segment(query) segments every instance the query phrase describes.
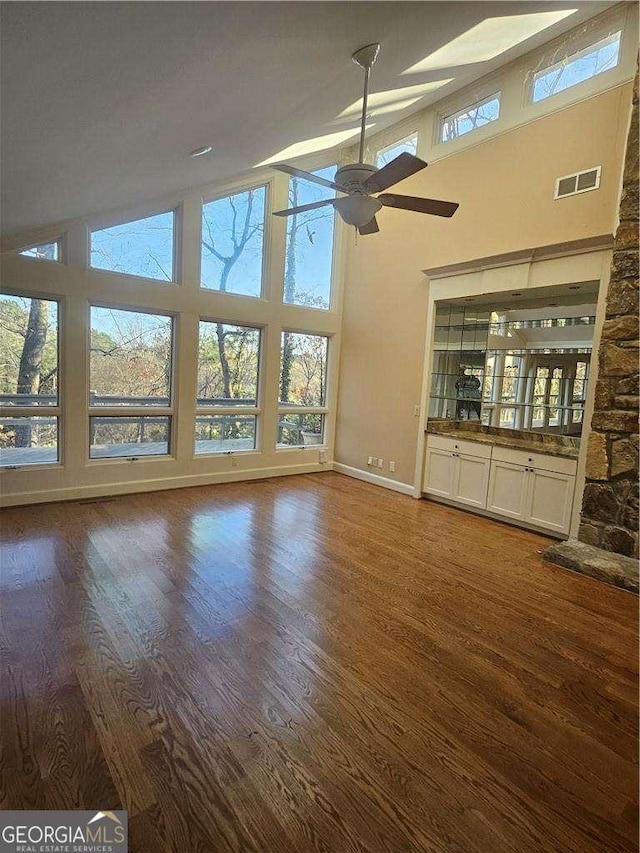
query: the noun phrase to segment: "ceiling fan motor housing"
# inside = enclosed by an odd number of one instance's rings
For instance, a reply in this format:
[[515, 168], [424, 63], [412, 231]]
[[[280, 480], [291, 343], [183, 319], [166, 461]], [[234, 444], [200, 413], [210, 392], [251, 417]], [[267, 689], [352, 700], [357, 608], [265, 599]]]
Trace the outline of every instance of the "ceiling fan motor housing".
[[368, 164], [360, 163], [343, 166], [337, 169], [334, 181], [346, 190], [344, 191], [351, 192], [361, 190], [365, 180], [378, 171], [376, 167]]

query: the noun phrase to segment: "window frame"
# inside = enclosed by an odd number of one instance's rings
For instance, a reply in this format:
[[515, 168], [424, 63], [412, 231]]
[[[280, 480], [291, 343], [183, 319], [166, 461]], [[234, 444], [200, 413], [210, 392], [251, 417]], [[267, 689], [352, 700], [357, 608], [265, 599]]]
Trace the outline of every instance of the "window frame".
[[[200, 343], [200, 323], [221, 324], [256, 330], [259, 334], [258, 355], [258, 367], [256, 387], [256, 406], [250, 406], [199, 406], [197, 400], [197, 372], [199, 368], [199, 353], [196, 362], [196, 382], [195, 413], [192, 433], [194, 458], [217, 457], [226, 455], [258, 453], [262, 451], [263, 417], [264, 407], [263, 402], [266, 326], [258, 324], [229, 320], [207, 316], [198, 316], [198, 354]], [[196, 423], [199, 417], [218, 417], [222, 415], [249, 416], [256, 418], [255, 438], [253, 448], [223, 450], [207, 452], [197, 452]]]
[[[101, 219], [88, 222], [87, 227], [86, 250], [86, 265], [89, 272], [134, 279], [134, 283], [151, 283], [155, 285], [175, 287], [182, 285], [181, 266], [182, 248], [181, 244], [182, 224], [182, 202], [164, 208], [151, 211], [144, 211], [130, 212], [117, 218]], [[166, 214], [172, 214], [172, 265], [171, 280], [150, 277], [122, 270], [111, 270], [93, 266], [91, 261], [93, 233], [135, 223]]]
[[[58, 373], [57, 380], [57, 404], [53, 406], [4, 406], [0, 401], [0, 419], [11, 417], [42, 417], [46, 415], [56, 418], [57, 457], [55, 461], [0, 466], [0, 472], [61, 468], [65, 466], [64, 443], [64, 419], [62, 402], [64, 394], [64, 361], [63, 342], [64, 338], [63, 329], [66, 298], [62, 295], [55, 295], [34, 291], [27, 292], [22, 290], [3, 286], [0, 296], [5, 295], [28, 299], [34, 299], [53, 302], [57, 303], [57, 344], [56, 348]], [[54, 264], [60, 261], [49, 261]], [[29, 260], [40, 260], [32, 258]]]
[[[249, 185], [241, 184], [225, 187], [212, 194], [207, 194], [202, 197], [200, 207], [200, 216], [198, 228], [198, 248], [197, 271], [198, 281], [197, 288], [199, 293], [216, 294], [222, 298], [231, 297], [238, 299], [260, 300], [267, 303], [271, 298], [269, 269], [270, 265], [272, 224], [271, 220], [273, 192], [273, 177], [253, 182]], [[202, 280], [203, 256], [202, 230], [204, 215], [204, 209], [207, 205], [230, 197], [247, 193], [264, 187], [264, 211], [260, 276], [260, 291], [258, 295], [243, 294], [205, 287]]]
[[[318, 450], [326, 449], [328, 445], [326, 431], [327, 417], [332, 411], [328, 404], [330, 392], [330, 363], [333, 334], [323, 332], [311, 331], [309, 329], [291, 328], [283, 326], [280, 330], [279, 349], [277, 400], [276, 443], [276, 452], [302, 450], [312, 448]], [[283, 405], [279, 398], [280, 385], [282, 369], [282, 341], [284, 333], [289, 333], [324, 338], [326, 342], [326, 353], [324, 369], [324, 403], [320, 406], [303, 406], [295, 404]], [[278, 436], [281, 416], [291, 414], [295, 415], [318, 414], [323, 416], [322, 441], [316, 445], [283, 445], [278, 443]]]
[[[88, 300], [86, 314], [86, 382], [85, 395], [87, 444], [85, 462], [89, 466], [136, 461], [152, 461], [175, 459], [176, 441], [176, 376], [179, 312], [127, 304], [106, 302], [99, 300]], [[91, 381], [91, 311], [94, 307], [166, 317], [171, 319], [169, 406], [94, 406], [90, 405]], [[114, 456], [96, 457], [91, 455], [92, 418], [101, 417], [117, 419], [128, 416], [141, 418], [148, 417], [167, 417], [169, 421], [167, 454], [147, 454], [124, 456]]]

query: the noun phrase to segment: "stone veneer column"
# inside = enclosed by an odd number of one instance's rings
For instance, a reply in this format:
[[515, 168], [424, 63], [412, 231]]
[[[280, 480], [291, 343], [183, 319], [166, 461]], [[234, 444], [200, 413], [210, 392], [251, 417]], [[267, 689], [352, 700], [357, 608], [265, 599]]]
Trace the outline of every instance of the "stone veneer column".
[[595, 395], [595, 405], [588, 442], [586, 480], [578, 539], [583, 542], [608, 551], [638, 557], [638, 409], [639, 405], [638, 322], [638, 213], [639, 198], [638, 181], [638, 78], [636, 74], [631, 122], [627, 143], [619, 217], [620, 223], [616, 234], [606, 306], [606, 314], [598, 356], [599, 372]]

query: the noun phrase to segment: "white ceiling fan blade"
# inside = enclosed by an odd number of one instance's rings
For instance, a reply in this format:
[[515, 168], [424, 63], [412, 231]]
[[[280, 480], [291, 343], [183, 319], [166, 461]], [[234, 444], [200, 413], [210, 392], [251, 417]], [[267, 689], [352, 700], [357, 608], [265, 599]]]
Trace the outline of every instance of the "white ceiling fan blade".
[[458, 203], [432, 199], [401, 195], [395, 194], [381, 194], [376, 198], [385, 206], [408, 210], [421, 213], [445, 217], [451, 217], [459, 207]]
[[406, 152], [399, 155], [377, 172], [366, 180], [363, 185], [363, 189], [368, 192], [378, 192], [382, 191], [415, 173], [425, 168], [428, 164], [424, 161]]
[[271, 168], [285, 173], [291, 176], [301, 178], [341, 192], [346, 192], [346, 190], [337, 184], [331, 181], [311, 173], [286, 164], [272, 164]]
[[375, 215], [370, 221], [364, 225], [359, 227], [358, 231], [360, 235], [366, 235], [376, 233], [380, 230]]
[[307, 204], [288, 209], [273, 212], [273, 215], [278, 216], [288, 216], [297, 214], [316, 209], [328, 205], [335, 205], [336, 199], [327, 199]]

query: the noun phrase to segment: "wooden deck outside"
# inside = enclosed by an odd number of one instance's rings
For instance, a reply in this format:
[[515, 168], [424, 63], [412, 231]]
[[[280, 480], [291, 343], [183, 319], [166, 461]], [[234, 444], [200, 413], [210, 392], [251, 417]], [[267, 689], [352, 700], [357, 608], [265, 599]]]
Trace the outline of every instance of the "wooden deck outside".
[[[163, 455], [167, 454], [167, 442], [148, 442], [140, 443], [133, 442], [127, 443], [91, 447], [91, 458], [124, 458], [129, 457]], [[18, 466], [32, 464], [43, 464], [57, 461], [56, 449], [49, 447], [31, 447], [29, 448], [3, 448], [0, 452], [0, 458], [2, 466]], [[197, 441], [198, 454], [209, 454], [242, 450], [253, 449], [253, 439], [229, 439], [224, 441], [214, 440]]]

